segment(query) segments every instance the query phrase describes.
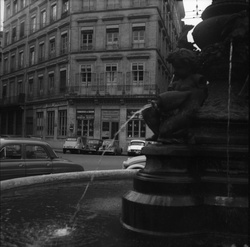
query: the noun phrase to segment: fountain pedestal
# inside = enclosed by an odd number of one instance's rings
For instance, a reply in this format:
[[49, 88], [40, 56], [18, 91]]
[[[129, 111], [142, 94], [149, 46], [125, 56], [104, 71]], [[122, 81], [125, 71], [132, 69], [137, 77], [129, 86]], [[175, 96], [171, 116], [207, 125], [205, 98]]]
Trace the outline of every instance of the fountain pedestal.
[[[122, 222], [124, 227], [130, 230], [137, 232], [159, 236], [186, 235], [210, 233], [225, 234], [247, 235], [248, 196], [247, 161], [248, 157], [247, 153], [247, 149], [242, 148], [221, 146], [220, 148], [209, 145], [167, 145], [155, 144], [144, 147], [143, 152], [146, 156], [147, 160], [145, 168], [139, 171], [134, 179], [134, 189], [126, 193], [123, 197]], [[232, 157], [229, 162], [230, 167], [235, 167], [235, 170], [230, 175], [227, 167], [228, 157]]]

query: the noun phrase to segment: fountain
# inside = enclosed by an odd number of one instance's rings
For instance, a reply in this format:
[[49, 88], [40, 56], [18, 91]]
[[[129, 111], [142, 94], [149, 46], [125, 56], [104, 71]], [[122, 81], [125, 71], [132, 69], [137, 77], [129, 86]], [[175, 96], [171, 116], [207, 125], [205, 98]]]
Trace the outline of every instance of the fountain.
[[[150, 140], [156, 141], [156, 144], [149, 145], [142, 150], [147, 158], [146, 167], [138, 172], [134, 178], [133, 189], [123, 196], [123, 211], [122, 220], [124, 227], [132, 231], [154, 236], [201, 236], [205, 238], [209, 236], [223, 236], [226, 240], [227, 236], [233, 236], [239, 241], [248, 238], [248, 166], [249, 162], [248, 149], [248, 95], [247, 90], [248, 82], [248, 39], [248, 24], [246, 11], [238, 12], [246, 9], [247, 1], [232, 1], [214, 0], [212, 5], [207, 8], [203, 14], [205, 20], [196, 26], [193, 33], [195, 43], [202, 49], [197, 55], [198, 69], [209, 81], [207, 85], [208, 93], [207, 99], [204, 82], [198, 75], [192, 77], [184, 74], [177, 79], [188, 87], [177, 93], [178, 101], [174, 100], [176, 92], [161, 95], [157, 101], [152, 103], [152, 107], [144, 112], [145, 121], [152, 130], [154, 134]], [[192, 65], [192, 55], [183, 55], [183, 63], [168, 59], [178, 71]], [[192, 79], [197, 85], [197, 80], [202, 83], [193, 94]], [[190, 92], [188, 97], [186, 91]]]
[[[227, 65], [221, 63], [220, 67], [225, 72], [213, 74], [215, 70], [209, 53], [211, 46], [201, 45], [202, 50], [198, 57], [202, 73], [209, 78], [209, 85], [199, 73], [191, 78], [189, 87], [182, 89], [173, 80], [173, 89], [181, 92], [164, 93], [148, 107], [143, 108], [143, 116], [155, 135], [151, 138], [152, 143], [142, 150], [147, 158], [146, 167], [139, 172], [126, 170], [85, 172], [40, 176], [1, 181], [1, 229], [0, 246], [67, 246], [71, 247], [86, 246], [142, 247], [160, 246], [176, 247], [191, 246], [215, 247], [224, 246], [247, 246], [248, 190], [248, 108], [247, 81], [244, 67], [237, 80], [237, 70], [235, 70], [239, 60], [235, 51], [240, 48], [239, 44], [242, 40], [236, 44], [232, 37], [227, 44]], [[178, 71], [174, 55], [168, 59], [177, 69], [176, 76], [182, 78], [183, 71]], [[214, 6], [209, 8], [209, 13], [223, 1], [213, 1]], [[185, 55], [191, 65], [196, 57]], [[229, 7], [238, 11], [243, 9]], [[221, 45], [217, 44], [213, 51]], [[221, 61], [226, 61], [223, 56]]]

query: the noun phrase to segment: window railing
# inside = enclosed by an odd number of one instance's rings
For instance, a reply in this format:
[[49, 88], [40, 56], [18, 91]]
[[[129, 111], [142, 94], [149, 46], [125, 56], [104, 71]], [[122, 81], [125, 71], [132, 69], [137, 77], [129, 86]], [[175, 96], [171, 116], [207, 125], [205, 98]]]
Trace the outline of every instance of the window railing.
[[81, 51], [84, 51], [93, 50], [93, 45], [82, 45], [81, 47]]
[[118, 97], [130, 97], [136, 95], [144, 96], [151, 95], [155, 95], [158, 93], [156, 84], [151, 82], [148, 70], [140, 73], [139, 81], [135, 82], [134, 78], [135, 74], [132, 72], [123, 73], [114, 71], [116, 72], [90, 73], [77, 73], [74, 78], [70, 81], [70, 85], [65, 86], [61, 86], [58, 88], [53, 87], [41, 90], [37, 90], [36, 92], [27, 94], [25, 98], [25, 93], [20, 103], [20, 96], [6, 97], [6, 96], [0, 100], [2, 104], [24, 103], [25, 100], [28, 102], [44, 99], [70, 97], [74, 96], [75, 97], [107, 97], [111, 96]]

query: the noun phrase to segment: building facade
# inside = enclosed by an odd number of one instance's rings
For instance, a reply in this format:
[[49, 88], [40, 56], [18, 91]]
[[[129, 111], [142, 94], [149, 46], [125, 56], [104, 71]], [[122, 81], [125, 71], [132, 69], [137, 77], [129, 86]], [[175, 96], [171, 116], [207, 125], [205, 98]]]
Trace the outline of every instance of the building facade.
[[99, 139], [116, 138], [124, 150], [131, 139], [144, 139], [152, 134], [150, 130], [145, 124], [140, 114], [133, 114], [153, 99], [161, 92], [165, 91], [172, 76], [172, 69], [166, 61], [169, 52], [176, 48], [177, 40], [182, 28], [184, 13], [183, 2], [174, 0], [72, 0], [5, 0], [5, 8], [3, 40], [0, 97], [0, 114], [1, 134], [25, 136], [29, 135], [40, 136], [54, 146], [62, 147], [62, 143], [67, 136], [82, 135]]

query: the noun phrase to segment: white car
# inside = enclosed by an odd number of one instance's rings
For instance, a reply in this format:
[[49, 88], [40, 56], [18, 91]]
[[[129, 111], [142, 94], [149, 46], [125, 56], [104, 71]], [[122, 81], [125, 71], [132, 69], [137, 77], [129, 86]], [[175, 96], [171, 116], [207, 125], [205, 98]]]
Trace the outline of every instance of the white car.
[[142, 148], [145, 146], [146, 142], [143, 140], [131, 140], [128, 146], [127, 150], [127, 154], [128, 156], [135, 155], [140, 155], [141, 153]]
[[141, 169], [145, 167], [146, 163], [146, 156], [144, 155], [140, 155], [138, 156], [134, 156], [136, 157], [129, 158], [123, 162], [123, 169]]

